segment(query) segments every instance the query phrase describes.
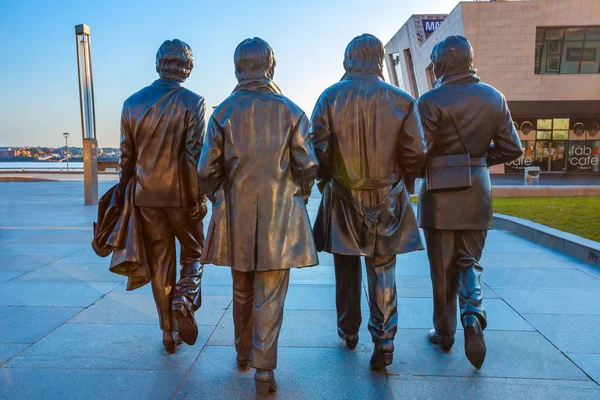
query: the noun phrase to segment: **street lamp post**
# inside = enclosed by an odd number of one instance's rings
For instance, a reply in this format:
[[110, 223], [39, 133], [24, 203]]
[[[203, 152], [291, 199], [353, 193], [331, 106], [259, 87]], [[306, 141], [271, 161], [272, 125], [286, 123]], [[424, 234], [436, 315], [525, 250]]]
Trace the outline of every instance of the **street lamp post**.
[[69, 162], [68, 145], [68, 141], [69, 133], [65, 132], [63, 135], [65, 139], [65, 144], [66, 150], [65, 150], [67, 165], [67, 173], [69, 170]]
[[97, 159], [97, 147], [94, 93], [91, 48], [90, 27], [84, 24], [80, 24], [75, 27], [80, 101], [80, 109], [82, 130], [83, 146], [84, 182], [84, 196], [86, 205], [95, 205], [98, 201], [98, 182]]

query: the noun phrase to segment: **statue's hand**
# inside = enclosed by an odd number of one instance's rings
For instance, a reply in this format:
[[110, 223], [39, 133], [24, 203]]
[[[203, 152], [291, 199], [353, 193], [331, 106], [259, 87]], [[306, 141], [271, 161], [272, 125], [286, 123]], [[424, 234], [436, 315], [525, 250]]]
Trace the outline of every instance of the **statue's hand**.
[[195, 204], [195, 205], [194, 209], [190, 217], [191, 217], [192, 220], [201, 220], [206, 216], [207, 212], [207, 206], [205, 201], [200, 201]]

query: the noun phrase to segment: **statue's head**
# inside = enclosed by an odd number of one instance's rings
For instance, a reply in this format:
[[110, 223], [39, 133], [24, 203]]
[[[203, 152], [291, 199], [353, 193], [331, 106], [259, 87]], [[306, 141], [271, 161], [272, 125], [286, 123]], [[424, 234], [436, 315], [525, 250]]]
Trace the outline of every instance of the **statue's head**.
[[464, 72], [473, 68], [473, 59], [474, 53], [470, 43], [465, 37], [457, 35], [452, 35], [437, 44], [433, 49], [430, 57], [434, 67], [434, 71], [437, 78], [450, 73]]
[[164, 79], [174, 80], [180, 82], [184, 82], [188, 77], [193, 69], [194, 63], [192, 51], [189, 45], [182, 41], [177, 39], [165, 41], [158, 50], [156, 56], [156, 70], [160, 77]]
[[265, 78], [273, 79], [276, 63], [273, 50], [267, 42], [260, 38], [256, 37], [246, 39], [239, 44], [235, 50], [234, 57], [234, 61], [236, 78], [240, 81], [247, 79]]
[[346, 48], [344, 58], [344, 67], [347, 72], [373, 72], [381, 75], [383, 69], [384, 51], [384, 47], [381, 41], [371, 34], [364, 34], [354, 38]]

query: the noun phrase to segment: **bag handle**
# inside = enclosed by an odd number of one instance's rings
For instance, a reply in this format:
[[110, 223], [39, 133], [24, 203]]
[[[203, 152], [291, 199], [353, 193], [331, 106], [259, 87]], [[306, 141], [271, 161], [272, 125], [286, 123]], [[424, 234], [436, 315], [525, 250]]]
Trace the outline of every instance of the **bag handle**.
[[470, 158], [470, 153], [462, 137], [459, 132], [455, 119], [453, 115], [449, 113], [450, 114], [448, 114], [455, 128], [456, 133], [466, 153]]

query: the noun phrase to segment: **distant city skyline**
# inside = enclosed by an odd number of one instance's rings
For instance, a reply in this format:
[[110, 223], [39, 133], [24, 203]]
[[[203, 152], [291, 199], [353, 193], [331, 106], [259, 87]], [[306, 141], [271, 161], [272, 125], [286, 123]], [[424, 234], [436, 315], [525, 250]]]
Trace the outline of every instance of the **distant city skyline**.
[[76, 24], [85, 23], [91, 27], [98, 141], [101, 147], [118, 147], [120, 114], [123, 102], [128, 96], [157, 79], [154, 67], [156, 50], [164, 40], [178, 38], [188, 43], [194, 51], [195, 68], [184, 86], [206, 97], [208, 113], [230, 94], [236, 83], [233, 71], [233, 52], [238, 43], [247, 37], [260, 36], [272, 45], [277, 61], [275, 80], [282, 90], [309, 115], [320, 93], [327, 87], [339, 80], [343, 73], [342, 63], [345, 46], [353, 37], [366, 32], [374, 34], [386, 43], [411, 14], [448, 13], [458, 4], [458, 0], [404, 1], [397, 0], [370, 2], [356, 0], [323, 2], [314, 0], [293, 2], [253, 1], [250, 6], [240, 1], [209, 2], [183, 1], [171, 4], [161, 1], [93, 1], [84, 3], [72, 1], [51, 2], [25, 1], [0, 3], [0, 41], [4, 56], [0, 71], [0, 146], [38, 146], [59, 147], [64, 143], [63, 132], [70, 132], [69, 146], [81, 146], [81, 135], [74, 30]]

